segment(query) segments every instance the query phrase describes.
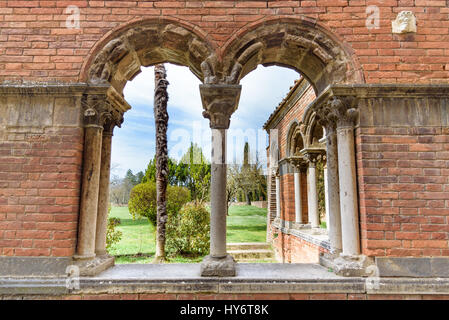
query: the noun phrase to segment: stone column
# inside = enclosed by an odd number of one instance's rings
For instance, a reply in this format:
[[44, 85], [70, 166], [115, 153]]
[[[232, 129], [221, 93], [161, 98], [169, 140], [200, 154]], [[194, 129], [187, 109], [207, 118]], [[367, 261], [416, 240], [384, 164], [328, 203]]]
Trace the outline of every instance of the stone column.
[[204, 111], [202, 115], [210, 120], [210, 126], [212, 130], [211, 171], [211, 211], [210, 234], [210, 255], [206, 256], [201, 265], [201, 276], [235, 276], [235, 261], [232, 256], [228, 255], [226, 251], [226, 170], [226, 131], [229, 127], [230, 121], [230, 117], [237, 107], [241, 90], [241, 85], [214, 84], [200, 85], [200, 90]]
[[326, 225], [327, 229], [329, 228], [329, 205], [328, 198], [329, 198], [328, 194], [329, 190], [328, 191], [327, 173], [327, 166], [326, 163], [323, 169], [324, 188], [325, 204]]
[[301, 223], [302, 221], [302, 209], [301, 192], [301, 188], [300, 173], [299, 168], [297, 168], [294, 173], [294, 182], [295, 202], [295, 222], [297, 223]]
[[227, 254], [226, 249], [226, 174], [227, 167], [226, 162], [226, 129], [212, 129], [211, 182], [211, 188], [210, 192], [211, 196], [211, 202], [210, 249], [210, 253], [211, 257], [220, 259], [226, 257]]
[[351, 256], [355, 256], [360, 254], [359, 224], [358, 217], [357, 188], [355, 160], [355, 152], [353, 126], [349, 121], [338, 121], [337, 131], [338, 157], [339, 184], [340, 190], [340, 208], [341, 214], [343, 255]]
[[[355, 101], [353, 97], [339, 97], [333, 96], [321, 109], [321, 117], [326, 123], [327, 138], [328, 180], [329, 188], [336, 191], [338, 182], [340, 215], [341, 219], [341, 246], [342, 252], [341, 256], [345, 259], [348, 258], [353, 261], [360, 253], [359, 223], [358, 216], [357, 187], [355, 157], [354, 132], [354, 122], [358, 114], [357, 109], [350, 107]], [[335, 248], [339, 249], [339, 241], [338, 214], [331, 214], [331, 218], [330, 223], [333, 230], [331, 234]], [[337, 196], [335, 191], [330, 194], [330, 204], [332, 208], [337, 206]]]
[[78, 239], [75, 259], [91, 259], [95, 257], [95, 247], [96, 227], [98, 203], [99, 192], [100, 170], [103, 126], [100, 123], [100, 116], [98, 111], [92, 108], [88, 108], [84, 113], [85, 121], [85, 131], [82, 181], [80, 207], [80, 213], [78, 229]]
[[317, 190], [316, 167], [316, 157], [308, 157], [308, 169], [307, 173], [308, 187], [308, 211], [309, 221], [312, 227], [315, 228], [319, 227], [319, 220], [318, 201]]
[[337, 140], [335, 127], [328, 127], [326, 131], [327, 136], [326, 141], [326, 155], [327, 179], [325, 180], [328, 191], [326, 192], [327, 198], [326, 204], [328, 209], [327, 213], [328, 215], [328, 233], [331, 245], [331, 246], [336, 252], [340, 252], [342, 248], [342, 239], [340, 205], [340, 192], [339, 183], [338, 160]]
[[101, 162], [99, 184], [99, 191], [98, 208], [96, 232], [95, 248], [96, 256], [107, 255], [106, 246], [106, 237], [108, 220], [109, 198], [110, 169], [111, 167], [111, 148], [114, 125], [109, 125], [103, 130], [101, 154]]
[[277, 173], [275, 177], [276, 191], [276, 218], [280, 219], [281, 217], [281, 204], [280, 197], [281, 199], [280, 181], [280, 177], [278, 173]]

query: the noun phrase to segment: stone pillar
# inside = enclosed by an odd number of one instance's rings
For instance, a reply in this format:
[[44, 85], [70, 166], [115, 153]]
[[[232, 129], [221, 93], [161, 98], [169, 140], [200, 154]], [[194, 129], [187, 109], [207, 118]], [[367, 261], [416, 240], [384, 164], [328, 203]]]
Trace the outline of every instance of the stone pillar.
[[316, 228], [319, 227], [319, 220], [318, 201], [317, 190], [316, 167], [316, 158], [309, 157], [307, 176], [308, 184], [308, 208], [309, 222], [312, 228]]
[[281, 199], [280, 201], [281, 195], [280, 182], [280, 178], [279, 174], [276, 174], [275, 178], [276, 190], [276, 218], [280, 219], [281, 217]]
[[108, 220], [109, 198], [110, 169], [111, 167], [111, 148], [113, 132], [113, 126], [109, 126], [103, 130], [101, 154], [101, 162], [99, 184], [99, 189], [98, 208], [95, 244], [95, 251], [97, 256], [107, 255], [106, 246], [106, 237]]
[[333, 96], [315, 110], [326, 127], [327, 143], [327, 154], [329, 201], [331, 210], [329, 235], [334, 252], [332, 252], [330, 265], [325, 259], [319, 261], [323, 264], [332, 267], [336, 274], [347, 276], [361, 276], [370, 275], [368, 266], [374, 262], [360, 253], [359, 223], [358, 216], [357, 189], [354, 137], [354, 123], [358, 113], [357, 109], [352, 107], [357, 101], [356, 97], [346, 96], [341, 97]]
[[228, 255], [226, 251], [226, 170], [226, 131], [229, 127], [230, 121], [230, 117], [237, 107], [241, 90], [241, 85], [214, 84], [200, 85], [200, 90], [204, 111], [202, 115], [210, 120], [210, 126], [212, 130], [211, 171], [211, 205], [210, 240], [210, 255], [206, 256], [201, 265], [201, 276], [235, 276], [235, 261], [232, 256]]
[[85, 133], [84, 144], [83, 167], [80, 208], [80, 213], [78, 229], [78, 239], [75, 259], [91, 259], [95, 257], [95, 247], [96, 227], [98, 203], [99, 192], [100, 170], [103, 126], [100, 123], [100, 117], [97, 110], [91, 108], [86, 110], [84, 114], [85, 118]]
[[210, 192], [211, 196], [211, 219], [210, 232], [211, 236], [210, 241], [210, 255], [214, 258], [223, 258], [227, 256], [226, 247], [226, 177], [226, 172], [227, 168], [226, 161], [226, 129], [212, 129], [211, 182], [211, 188]]
[[294, 173], [294, 182], [295, 202], [295, 222], [297, 223], [301, 223], [302, 221], [302, 210], [301, 191], [301, 187], [300, 174], [301, 176], [299, 169], [296, 169]]
[[338, 160], [339, 183], [340, 191], [340, 204], [342, 231], [342, 243], [343, 255], [352, 256], [360, 255], [359, 223], [358, 216], [357, 189], [355, 158], [354, 134], [353, 132], [354, 128], [352, 124], [340, 121], [337, 128]]
[[329, 198], [328, 194], [329, 190], [328, 191], [327, 173], [327, 166], [326, 163], [323, 169], [324, 188], [325, 206], [326, 224], [327, 230], [329, 227], [329, 205], [328, 198]]
[[326, 200], [328, 219], [328, 233], [331, 246], [336, 252], [340, 252], [342, 248], [341, 220], [340, 207], [340, 193], [339, 184], [338, 161], [337, 138], [335, 128], [328, 128], [326, 130], [327, 137], [326, 142], [326, 165], [327, 179], [325, 180], [328, 190], [326, 193], [327, 197]]

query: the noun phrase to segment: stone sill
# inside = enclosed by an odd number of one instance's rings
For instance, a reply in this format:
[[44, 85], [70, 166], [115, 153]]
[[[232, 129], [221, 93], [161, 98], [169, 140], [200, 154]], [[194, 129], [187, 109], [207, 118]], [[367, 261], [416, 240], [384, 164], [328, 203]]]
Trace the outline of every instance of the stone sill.
[[299, 224], [291, 221], [282, 220], [277, 217], [273, 222], [271, 226], [276, 228], [280, 230], [283, 234], [289, 234], [297, 237], [305, 241], [325, 249], [331, 252], [331, 247], [328, 235], [326, 229], [316, 228], [311, 228], [310, 225]]
[[200, 277], [200, 264], [135, 264], [117, 265], [95, 277], [80, 277], [80, 290], [70, 290], [66, 288], [66, 282], [69, 278], [0, 278], [0, 295], [25, 295], [106, 294], [129, 293], [211, 293], [218, 294], [253, 293], [351, 293], [374, 294], [449, 294], [449, 278], [378, 278], [344, 277], [338, 276], [318, 264], [260, 264], [238, 263], [237, 268], [237, 277], [224, 278]]

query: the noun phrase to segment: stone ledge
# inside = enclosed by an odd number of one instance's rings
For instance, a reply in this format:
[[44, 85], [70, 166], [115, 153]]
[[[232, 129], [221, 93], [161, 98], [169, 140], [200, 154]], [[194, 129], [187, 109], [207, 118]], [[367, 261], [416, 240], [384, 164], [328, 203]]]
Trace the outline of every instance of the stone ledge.
[[153, 293], [173, 294], [190, 293], [225, 294], [250, 293], [314, 293], [381, 294], [449, 294], [449, 279], [435, 278], [380, 278], [342, 277], [329, 272], [324, 267], [314, 264], [236, 264], [237, 277], [200, 277], [200, 264], [176, 264], [174, 265], [122, 265], [114, 267], [96, 277], [79, 277], [79, 290], [69, 290], [66, 286], [67, 278], [0, 278], [0, 296], [29, 295], [98, 294]]
[[422, 278], [429, 277], [449, 277], [449, 257], [376, 257], [375, 261], [378, 269], [379, 276], [390, 277], [418, 277]]

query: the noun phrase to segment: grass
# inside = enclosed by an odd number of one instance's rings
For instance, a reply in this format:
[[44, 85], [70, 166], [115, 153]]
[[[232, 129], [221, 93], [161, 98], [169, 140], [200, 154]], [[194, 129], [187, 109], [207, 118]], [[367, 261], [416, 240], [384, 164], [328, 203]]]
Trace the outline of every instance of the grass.
[[[151, 263], [155, 253], [155, 228], [149, 223], [147, 219], [132, 219], [127, 207], [113, 207], [109, 216], [121, 219], [121, 224], [115, 228], [123, 233], [120, 241], [112, 246], [109, 250], [110, 254], [116, 257], [116, 264], [129, 263]], [[231, 206], [227, 220], [227, 242], [266, 242], [266, 219], [267, 209], [262, 209], [251, 206]], [[172, 263], [194, 263], [202, 261], [202, 257], [189, 257], [177, 256], [168, 261]]]

